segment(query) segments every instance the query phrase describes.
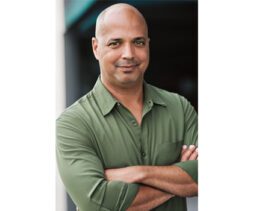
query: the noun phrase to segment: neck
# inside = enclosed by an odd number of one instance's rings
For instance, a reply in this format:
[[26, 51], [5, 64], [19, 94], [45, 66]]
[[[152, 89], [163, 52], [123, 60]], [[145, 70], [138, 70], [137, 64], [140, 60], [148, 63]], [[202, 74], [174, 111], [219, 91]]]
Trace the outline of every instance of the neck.
[[107, 84], [102, 81], [105, 86], [114, 97], [124, 106], [130, 111], [135, 118], [139, 125], [141, 125], [142, 118], [143, 102], [143, 80], [141, 80], [140, 83], [135, 83], [137, 84], [133, 86], [133, 85], [127, 87], [119, 86], [114, 86], [111, 84]]
[[137, 85], [129, 87], [126, 87], [114, 86], [110, 84], [107, 84], [103, 82], [103, 83], [113, 96], [121, 103], [126, 106], [132, 103], [136, 104], [137, 102], [138, 104], [141, 103], [142, 105], [143, 99], [143, 82], [142, 82]]

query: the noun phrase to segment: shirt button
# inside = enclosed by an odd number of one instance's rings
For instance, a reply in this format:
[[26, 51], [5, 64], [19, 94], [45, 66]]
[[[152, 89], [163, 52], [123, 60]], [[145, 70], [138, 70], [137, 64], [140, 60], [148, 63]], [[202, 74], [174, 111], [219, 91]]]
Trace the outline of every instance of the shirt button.
[[150, 99], [148, 102], [148, 107], [151, 108], [153, 103], [152, 102]]
[[142, 157], [145, 157], [146, 156], [145, 152], [142, 151], [141, 153]]
[[135, 126], [137, 126], [137, 124], [135, 120], [132, 120], [132, 124]]
[[117, 104], [117, 106], [120, 106], [121, 105], [118, 101]]

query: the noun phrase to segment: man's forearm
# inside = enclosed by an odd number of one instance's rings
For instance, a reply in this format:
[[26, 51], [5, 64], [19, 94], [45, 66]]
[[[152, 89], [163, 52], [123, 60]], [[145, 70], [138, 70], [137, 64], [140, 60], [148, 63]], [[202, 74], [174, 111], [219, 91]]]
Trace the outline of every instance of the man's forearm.
[[179, 196], [183, 197], [196, 196], [198, 192], [198, 187], [197, 185], [191, 177], [183, 170], [179, 167], [175, 166], [140, 166], [136, 168], [136, 174], [143, 175], [140, 177], [138, 177], [138, 181], [134, 181], [147, 185], [148, 185]]
[[174, 196], [174, 195], [164, 192], [148, 186], [141, 185], [137, 194], [134, 200], [131, 205], [127, 210], [128, 211], [143, 211], [150, 210], [162, 204]]
[[175, 166], [131, 166], [123, 168], [115, 169], [110, 169], [106, 170], [106, 176], [108, 180], [116, 180], [131, 183], [139, 183], [147, 185], [178, 196], [185, 197], [192, 196], [196, 196], [198, 191], [198, 186], [193, 180], [190, 175], [189, 175], [183, 170], [179, 167]]
[[[105, 175], [108, 180], [116, 180], [125, 182], [130, 183], [141, 183], [172, 194], [183, 197], [196, 196], [198, 192], [198, 187], [196, 183], [189, 174], [184, 171], [180, 167], [171, 165], [173, 166], [131, 166], [122, 168], [114, 169], [105, 169]], [[181, 161], [188, 161], [197, 160], [198, 156], [198, 150], [196, 146], [192, 145], [188, 146], [184, 145], [181, 152]]]

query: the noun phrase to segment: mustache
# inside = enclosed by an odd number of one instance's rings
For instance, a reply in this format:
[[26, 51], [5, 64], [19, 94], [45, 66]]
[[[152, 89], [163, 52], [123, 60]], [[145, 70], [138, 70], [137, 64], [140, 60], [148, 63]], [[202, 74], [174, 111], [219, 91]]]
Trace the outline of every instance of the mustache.
[[125, 66], [135, 66], [139, 65], [139, 62], [135, 60], [127, 60], [125, 61], [119, 61], [115, 63], [117, 64], [114, 64], [118, 67]]

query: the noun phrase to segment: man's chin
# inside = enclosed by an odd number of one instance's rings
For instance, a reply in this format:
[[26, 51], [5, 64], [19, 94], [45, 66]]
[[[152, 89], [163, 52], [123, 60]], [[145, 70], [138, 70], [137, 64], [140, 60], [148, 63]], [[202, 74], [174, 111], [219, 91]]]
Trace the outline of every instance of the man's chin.
[[140, 77], [121, 77], [119, 81], [121, 85], [129, 87], [136, 85], [143, 82], [143, 79]]

